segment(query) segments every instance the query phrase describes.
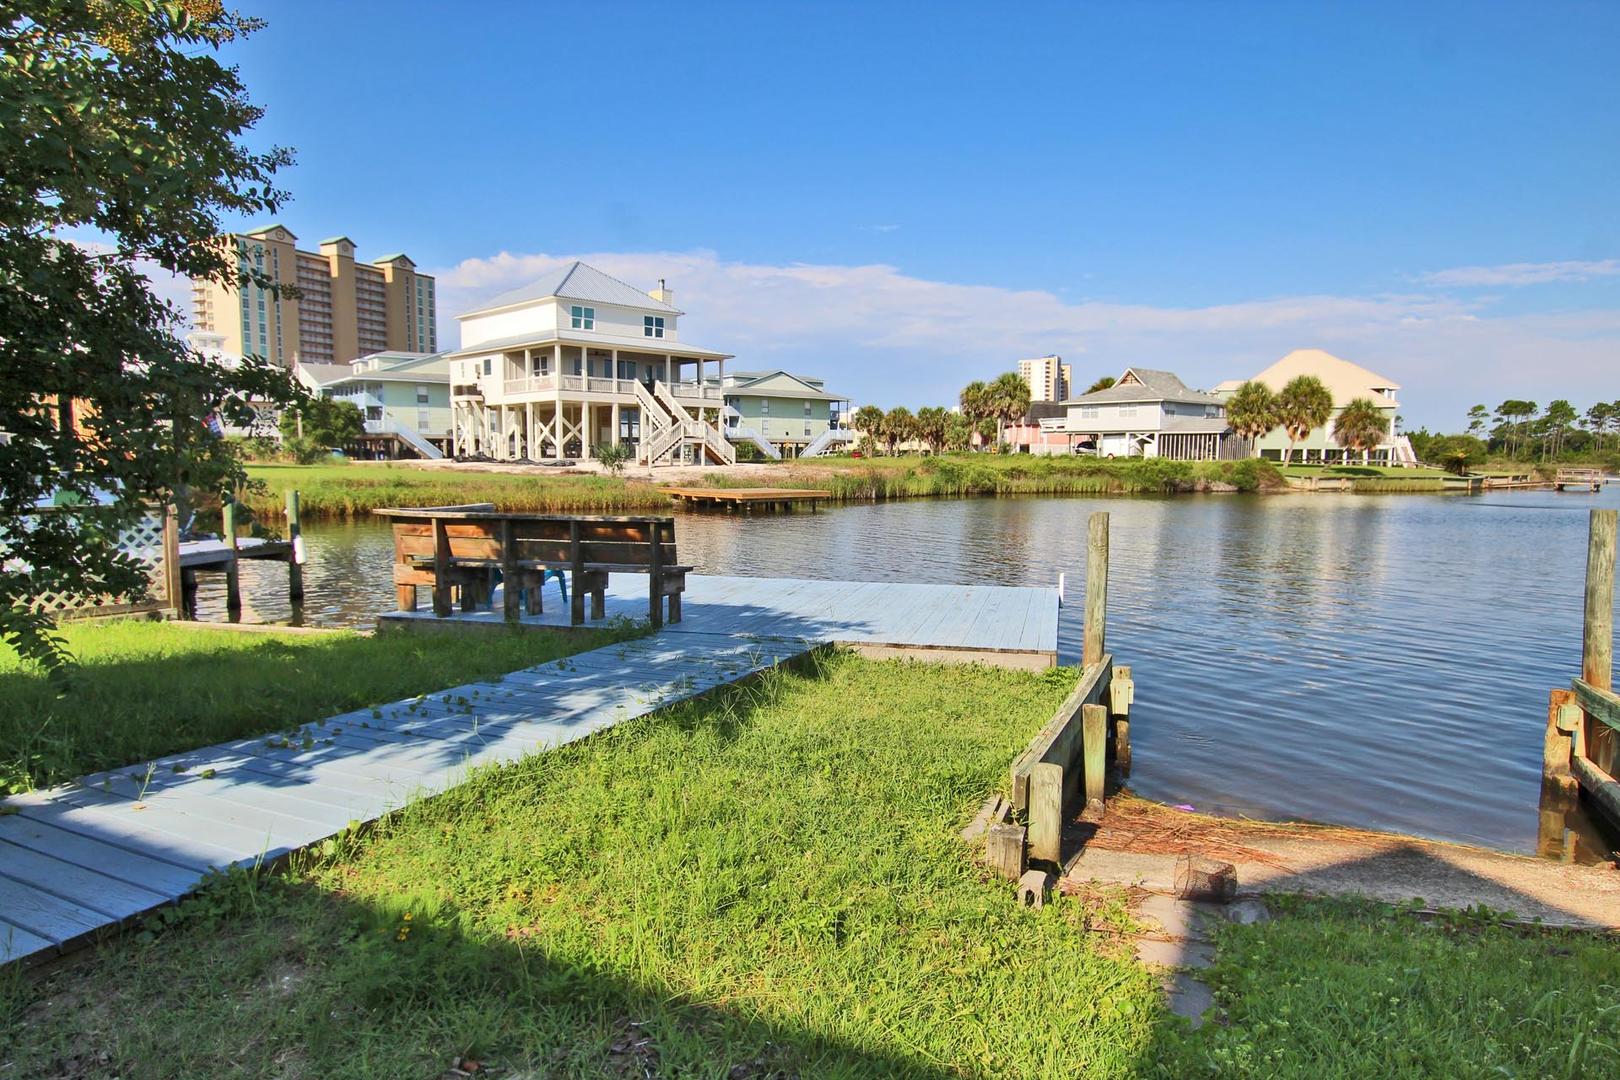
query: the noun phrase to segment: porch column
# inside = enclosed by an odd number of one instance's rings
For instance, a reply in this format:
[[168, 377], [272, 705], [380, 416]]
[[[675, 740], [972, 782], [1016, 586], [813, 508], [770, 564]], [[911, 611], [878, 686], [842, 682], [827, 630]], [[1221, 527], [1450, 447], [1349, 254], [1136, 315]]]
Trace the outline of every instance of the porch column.
[[593, 446], [596, 435], [594, 421], [594, 406], [587, 400], [582, 406], [582, 426], [581, 443], [582, 457], [588, 460], [594, 459]]
[[704, 373], [704, 362], [702, 358], [696, 359], [696, 380], [699, 387], [701, 397], [701, 390], [704, 384], [703, 371]]
[[526, 403], [526, 416], [525, 433], [526, 445], [525, 456], [533, 460], [537, 460], [539, 456], [537, 442], [534, 435], [535, 421], [534, 403], [532, 400]]
[[[616, 395], [619, 391], [618, 381], [619, 377], [619, 351], [615, 348], [610, 351], [610, 360], [611, 368], [609, 374], [613, 380], [612, 391]], [[613, 437], [615, 442], [617, 441], [617, 428], [615, 428]], [[617, 407], [615, 404], [615, 411]]]
[[671, 354], [666, 354], [666, 376], [665, 380], [666, 385], [673, 386], [674, 381], [673, 376], [673, 358]]
[[562, 347], [560, 342], [553, 345], [553, 371], [557, 378], [556, 385], [560, 387], [561, 383], [562, 363]]
[[534, 374], [532, 356], [532, 351], [529, 347], [524, 349], [524, 375], [525, 379], [532, 378]]
[[[621, 416], [619, 403], [616, 399], [611, 403], [610, 415], [611, 430], [609, 444], [616, 446], [621, 443]], [[616, 361], [614, 370], [617, 371]]]
[[564, 458], [564, 430], [563, 405], [559, 397], [554, 417], [554, 448], [557, 458]]

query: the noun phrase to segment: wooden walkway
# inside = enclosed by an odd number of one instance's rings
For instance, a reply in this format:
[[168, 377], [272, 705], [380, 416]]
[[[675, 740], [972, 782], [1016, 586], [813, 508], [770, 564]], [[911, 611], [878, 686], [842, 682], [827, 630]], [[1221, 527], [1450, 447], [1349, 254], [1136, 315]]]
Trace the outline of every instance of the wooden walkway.
[[817, 502], [831, 498], [832, 491], [817, 489], [778, 488], [743, 488], [665, 487], [664, 492], [690, 508], [718, 508], [749, 511], [756, 509], [792, 510], [797, 503], [804, 503], [814, 508]]
[[[1021, 646], [1007, 661], [1028, 667], [1028, 649], [1056, 651], [1056, 590], [709, 577], [689, 579], [687, 618], [648, 637], [382, 707], [357, 710], [305, 726], [293, 735], [243, 739], [83, 778], [75, 785], [7, 798], [0, 819], [0, 962], [46, 955], [188, 893], [209, 869], [281, 856], [461, 782], [472, 767], [518, 759], [763, 671], [827, 641], [841, 641], [888, 656], [887, 650], [944, 649], [961, 659], [992, 659], [997, 644]], [[634, 580], [609, 594], [609, 610], [645, 610], [645, 595]], [[566, 621], [566, 609], [553, 602], [553, 613], [524, 622]], [[478, 613], [429, 622], [477, 621]]]

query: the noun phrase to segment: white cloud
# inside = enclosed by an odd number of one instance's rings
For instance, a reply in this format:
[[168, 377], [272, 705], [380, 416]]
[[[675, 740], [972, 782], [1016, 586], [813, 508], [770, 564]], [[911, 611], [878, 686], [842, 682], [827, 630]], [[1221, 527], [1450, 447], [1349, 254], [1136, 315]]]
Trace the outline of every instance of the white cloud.
[[[1402, 383], [1403, 413], [1412, 425], [1458, 426], [1468, 405], [1516, 396], [1586, 400], [1620, 397], [1620, 311], [1598, 310], [1539, 315], [1493, 315], [1487, 303], [1428, 294], [1283, 296], [1200, 307], [1173, 307], [1061, 298], [1051, 292], [926, 280], [885, 265], [757, 264], [727, 261], [710, 251], [581, 254], [577, 257], [628, 282], [644, 286], [664, 277], [675, 290], [683, 340], [734, 353], [742, 368], [785, 367], [823, 376], [834, 391], [884, 406], [951, 402], [964, 383], [1011, 369], [1019, 358], [1055, 352], [1069, 359], [1082, 383], [1134, 363], [1176, 371], [1193, 386], [1254, 374], [1292, 348], [1319, 346]], [[559, 255], [503, 253], [437, 270], [442, 344], [458, 342], [453, 314], [569, 261]]]
[[1620, 275], [1620, 258], [1592, 261], [1570, 260], [1539, 263], [1519, 263], [1490, 266], [1471, 266], [1454, 268], [1422, 274], [1418, 280], [1431, 285], [1446, 287], [1505, 287], [1567, 282], [1583, 282], [1595, 277]]

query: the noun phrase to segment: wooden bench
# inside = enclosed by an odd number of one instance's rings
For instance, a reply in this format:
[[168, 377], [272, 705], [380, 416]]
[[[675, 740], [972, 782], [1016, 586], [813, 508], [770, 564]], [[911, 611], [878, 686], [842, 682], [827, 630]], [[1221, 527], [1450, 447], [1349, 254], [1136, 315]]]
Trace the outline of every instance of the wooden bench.
[[585, 601], [589, 595], [592, 620], [604, 617], [605, 593], [611, 573], [634, 573], [648, 576], [649, 617], [654, 627], [663, 625], [666, 599], [669, 622], [680, 622], [685, 575], [693, 568], [677, 563], [673, 517], [551, 515], [497, 512], [488, 503], [463, 506], [376, 510], [393, 523], [395, 555], [394, 580], [400, 610], [416, 610], [418, 586], [431, 587], [434, 614], [449, 617], [456, 592], [464, 612], [490, 605], [497, 572], [504, 583], [504, 614], [508, 622], [543, 612], [541, 586], [547, 573], [565, 572], [571, 577], [570, 625], [585, 623]]

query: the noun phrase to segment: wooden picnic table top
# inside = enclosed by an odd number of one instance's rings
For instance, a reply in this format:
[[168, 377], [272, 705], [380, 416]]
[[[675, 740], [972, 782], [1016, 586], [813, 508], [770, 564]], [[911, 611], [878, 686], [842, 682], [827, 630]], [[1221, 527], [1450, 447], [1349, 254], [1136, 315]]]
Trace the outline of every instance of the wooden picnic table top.
[[499, 511], [492, 509], [471, 509], [459, 507], [436, 507], [432, 508], [382, 508], [371, 511], [376, 515], [391, 519], [406, 520], [505, 521], [528, 521], [644, 524], [649, 523], [667, 524], [673, 522], [673, 517], [666, 515], [586, 515], [519, 511]]

